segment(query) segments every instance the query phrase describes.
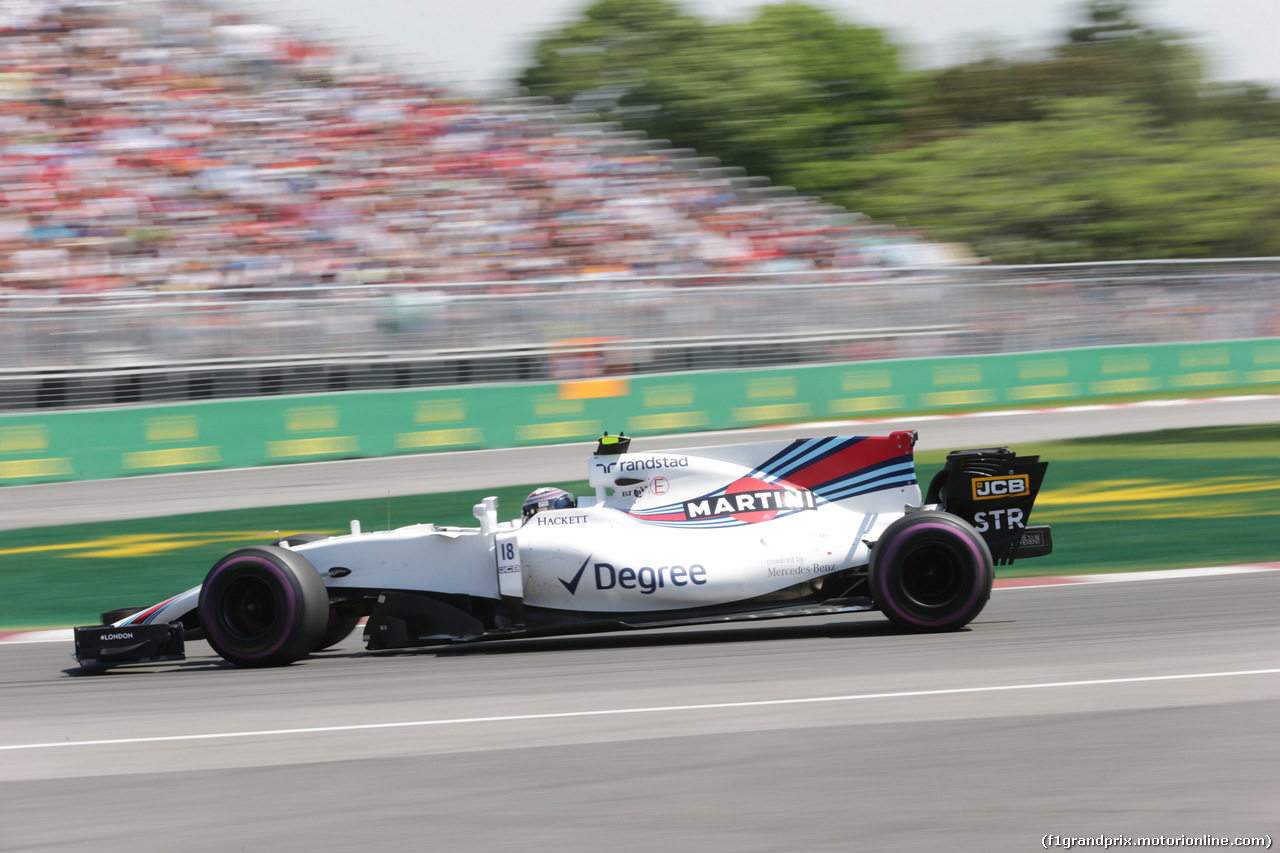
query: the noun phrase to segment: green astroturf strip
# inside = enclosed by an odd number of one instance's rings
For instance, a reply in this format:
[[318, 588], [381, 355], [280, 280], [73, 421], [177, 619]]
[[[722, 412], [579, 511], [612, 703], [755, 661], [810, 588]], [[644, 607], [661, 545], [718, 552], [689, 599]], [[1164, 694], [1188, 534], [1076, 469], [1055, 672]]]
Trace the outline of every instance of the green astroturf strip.
[[[1051, 463], [1031, 521], [1053, 526], [1055, 554], [997, 569], [1001, 577], [1280, 561], [1280, 425], [1184, 430], [1015, 446], [1020, 455], [1039, 454]], [[200, 583], [213, 562], [234, 548], [274, 541], [276, 533], [343, 533], [356, 518], [366, 532], [427, 521], [442, 525], [476, 526], [470, 508], [489, 493], [499, 496], [501, 518], [513, 518], [532, 485], [503, 489], [205, 513], [152, 519], [6, 531], [0, 535], [0, 628], [13, 629], [96, 623], [101, 612], [119, 607], [149, 605]], [[931, 452], [916, 457], [922, 488], [941, 466], [946, 453]], [[556, 483], [580, 495], [590, 491], [582, 480]]]

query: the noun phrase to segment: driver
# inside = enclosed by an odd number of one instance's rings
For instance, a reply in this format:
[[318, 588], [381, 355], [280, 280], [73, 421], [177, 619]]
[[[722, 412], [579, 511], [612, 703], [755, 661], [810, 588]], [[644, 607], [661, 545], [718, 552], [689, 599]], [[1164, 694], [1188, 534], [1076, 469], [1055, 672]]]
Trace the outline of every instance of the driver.
[[561, 509], [574, 508], [578, 505], [574, 496], [563, 490], [555, 487], [542, 487], [533, 491], [525, 500], [521, 511], [522, 523], [526, 522], [542, 509]]

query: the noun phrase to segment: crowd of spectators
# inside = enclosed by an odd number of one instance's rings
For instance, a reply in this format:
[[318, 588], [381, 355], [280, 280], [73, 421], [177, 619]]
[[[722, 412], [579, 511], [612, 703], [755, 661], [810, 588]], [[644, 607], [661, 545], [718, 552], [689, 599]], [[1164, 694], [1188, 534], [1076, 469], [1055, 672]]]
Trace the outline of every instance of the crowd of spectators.
[[739, 193], [727, 181], [701, 176], [654, 146], [579, 132], [573, 124], [528, 107], [479, 103], [353, 60], [337, 48], [196, 0], [117, 4], [87, 0], [0, 0], [0, 290], [71, 292], [236, 289], [415, 282], [494, 282], [517, 289], [563, 279], [826, 269], [884, 261], [873, 238], [850, 218], [813, 204], [785, 204]]

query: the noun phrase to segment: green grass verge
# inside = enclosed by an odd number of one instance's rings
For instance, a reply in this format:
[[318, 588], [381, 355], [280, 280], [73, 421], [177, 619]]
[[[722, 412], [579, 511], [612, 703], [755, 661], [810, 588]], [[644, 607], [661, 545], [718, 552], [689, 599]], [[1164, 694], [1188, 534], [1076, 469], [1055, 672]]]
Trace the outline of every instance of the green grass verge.
[[[1280, 561], [1280, 425], [1185, 430], [1017, 446], [1019, 454], [1039, 453], [1051, 463], [1032, 521], [1053, 526], [1055, 554], [998, 569], [1000, 577]], [[201, 582], [208, 566], [231, 549], [274, 540], [275, 531], [343, 533], [356, 518], [366, 531], [425, 521], [472, 527], [471, 507], [487, 494], [498, 494], [503, 517], [512, 517], [531, 486], [502, 489], [195, 514], [152, 519], [7, 531], [0, 542], [0, 629], [16, 629], [94, 623], [104, 610], [153, 603]], [[920, 480], [925, 484], [942, 463], [945, 453], [925, 453], [916, 459]], [[588, 492], [585, 481], [558, 483], [576, 493]]]

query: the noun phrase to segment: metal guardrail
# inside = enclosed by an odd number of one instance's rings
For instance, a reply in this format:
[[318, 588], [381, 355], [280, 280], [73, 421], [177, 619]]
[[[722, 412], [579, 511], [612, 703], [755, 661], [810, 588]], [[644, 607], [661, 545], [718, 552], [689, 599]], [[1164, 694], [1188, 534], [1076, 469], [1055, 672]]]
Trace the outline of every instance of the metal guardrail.
[[344, 390], [573, 379], [584, 377], [1063, 349], [1080, 347], [1280, 336], [1280, 259], [927, 269], [831, 270], [805, 273], [460, 284], [407, 284], [282, 290], [118, 293], [87, 295], [11, 293], [0, 298], [0, 411], [73, 408]]

